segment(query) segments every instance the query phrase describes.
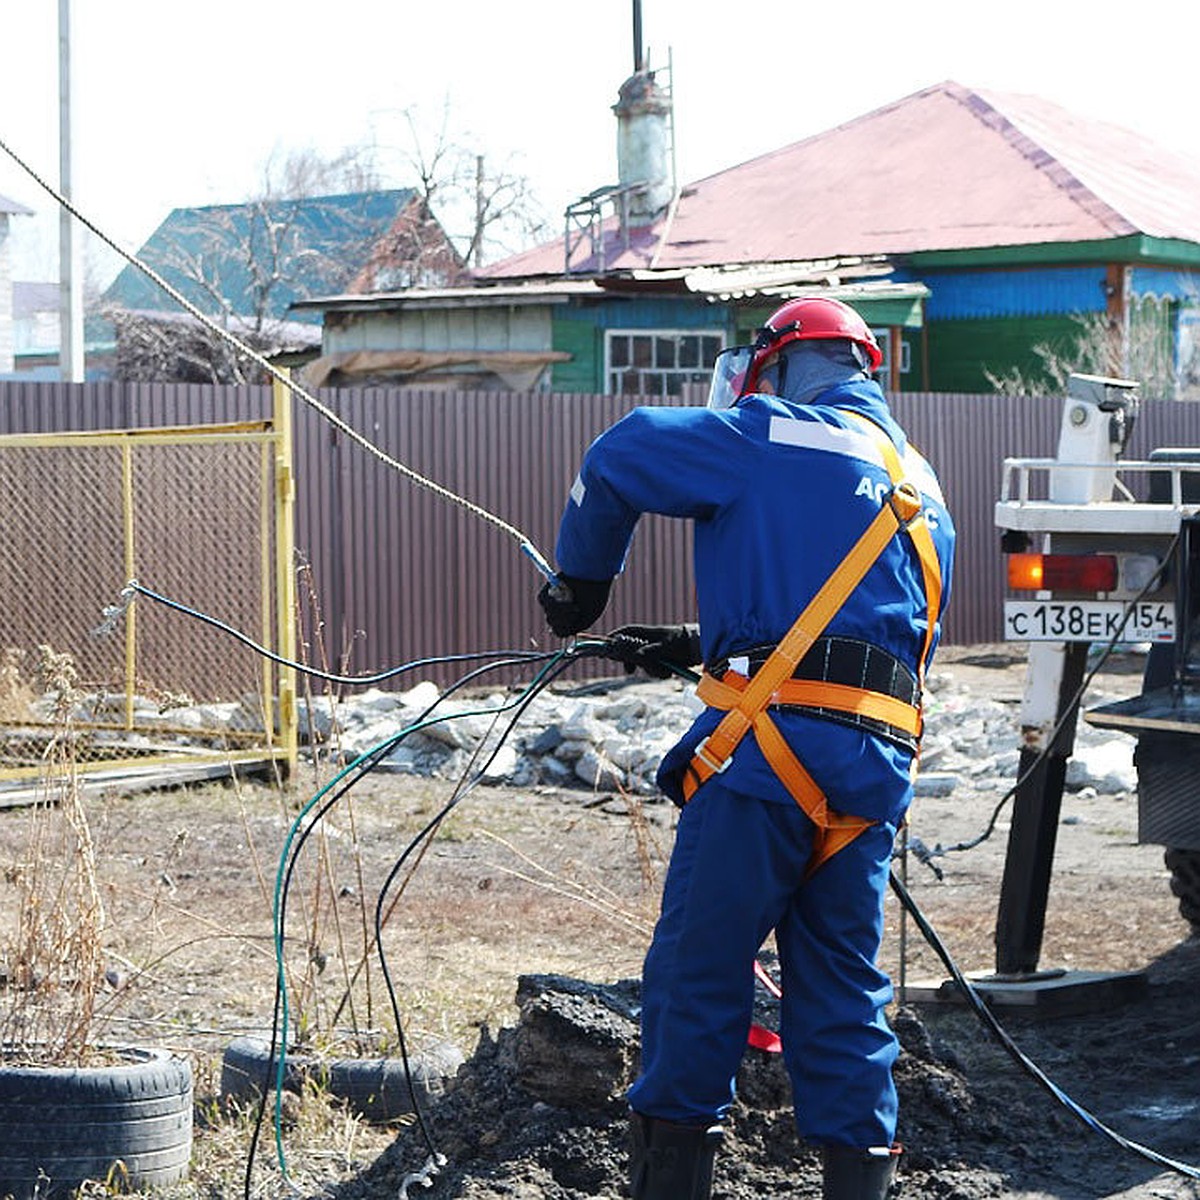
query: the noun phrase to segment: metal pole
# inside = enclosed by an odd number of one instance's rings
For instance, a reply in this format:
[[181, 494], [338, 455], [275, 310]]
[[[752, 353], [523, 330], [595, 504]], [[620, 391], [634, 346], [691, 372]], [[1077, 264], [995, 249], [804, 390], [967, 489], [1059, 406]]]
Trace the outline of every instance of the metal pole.
[[[74, 219], [65, 208], [61, 208], [59, 223], [60, 337], [60, 376], [66, 382], [82, 382], [85, 376], [82, 286], [82, 257]], [[58, 12], [59, 64], [59, 124], [60, 194], [69, 200], [73, 198], [73, 155], [71, 87], [71, 0], [59, 0]]]
[[[273, 429], [275, 436], [275, 544], [277, 647], [282, 657], [293, 658], [297, 652], [296, 607], [294, 560], [295, 551], [294, 534], [295, 491], [293, 461], [292, 394], [279, 380], [273, 383]], [[298, 761], [297, 696], [296, 672], [292, 667], [280, 666], [278, 692], [280, 733], [289, 777], [294, 780]]]
[[[1068, 708], [1082, 681], [1090, 643], [1072, 643], [1037, 643], [1031, 646], [1024, 714], [1024, 744], [1019, 755], [1018, 776], [1022, 781], [1015, 794], [996, 924], [996, 971], [999, 976], [1030, 976], [1038, 970], [1067, 763], [1073, 751], [1077, 712]], [[1048, 730], [1062, 723], [1051, 746], [1044, 741]], [[1041, 702], [1047, 703], [1041, 721], [1031, 715]]]
[[[125, 580], [131, 580], [137, 578], [136, 529], [134, 505], [134, 463], [132, 442], [124, 440], [121, 446], [122, 466], [122, 502]], [[127, 731], [134, 729], [137, 655], [137, 605], [132, 603], [127, 610], [125, 624], [125, 702], [124, 707], [125, 727]]]

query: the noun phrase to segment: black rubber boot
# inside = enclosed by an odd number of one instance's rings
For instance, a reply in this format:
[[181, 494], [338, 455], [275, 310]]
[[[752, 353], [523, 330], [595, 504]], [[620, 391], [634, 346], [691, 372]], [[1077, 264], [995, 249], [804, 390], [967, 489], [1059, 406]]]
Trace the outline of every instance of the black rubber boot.
[[885, 1200], [900, 1156], [900, 1147], [869, 1149], [836, 1146], [827, 1146], [822, 1149], [823, 1179], [823, 1200]]
[[630, 1112], [631, 1151], [630, 1156], [630, 1186], [632, 1200], [711, 1200], [714, 1157], [724, 1137], [720, 1125], [708, 1127], [680, 1125]]

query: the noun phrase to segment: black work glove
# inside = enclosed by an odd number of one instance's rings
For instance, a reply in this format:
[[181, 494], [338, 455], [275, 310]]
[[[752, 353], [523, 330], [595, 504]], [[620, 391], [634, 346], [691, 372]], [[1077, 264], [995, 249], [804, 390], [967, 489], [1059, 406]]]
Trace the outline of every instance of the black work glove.
[[638, 667], [654, 678], [665, 679], [674, 674], [670, 666], [688, 668], [702, 661], [698, 624], [669, 625], [642, 625], [632, 624], [619, 627], [610, 634], [606, 656], [624, 663], [627, 673], [632, 674]]
[[599, 618], [607, 604], [613, 579], [597, 581], [578, 578], [559, 573], [557, 584], [545, 583], [536, 597], [545, 613], [550, 628], [560, 637], [568, 637], [587, 629]]

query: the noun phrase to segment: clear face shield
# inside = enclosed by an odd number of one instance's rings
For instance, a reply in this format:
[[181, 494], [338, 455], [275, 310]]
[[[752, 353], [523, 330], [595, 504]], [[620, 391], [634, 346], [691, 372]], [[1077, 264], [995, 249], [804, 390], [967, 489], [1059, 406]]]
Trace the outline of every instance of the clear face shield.
[[711, 409], [720, 410], [732, 408], [742, 396], [746, 378], [755, 349], [749, 345], [728, 348], [719, 353], [714, 364], [707, 406]]

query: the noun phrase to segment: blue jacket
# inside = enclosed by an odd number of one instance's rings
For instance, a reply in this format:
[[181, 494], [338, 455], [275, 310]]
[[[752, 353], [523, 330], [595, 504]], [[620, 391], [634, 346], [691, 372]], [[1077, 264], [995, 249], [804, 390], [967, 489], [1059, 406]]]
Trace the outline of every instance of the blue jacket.
[[[943, 608], [951, 586], [954, 528], [932, 469], [911, 449], [873, 381], [835, 386], [804, 407], [767, 394], [747, 396], [731, 409], [640, 407], [595, 439], [584, 459], [561, 522], [556, 551], [558, 566], [566, 575], [606, 579], [622, 571], [638, 519], [643, 512], [693, 519], [695, 568], [704, 661], [713, 662], [753, 647], [777, 643], [874, 516], [891, 485], [877, 445], [860, 424], [839, 410], [856, 410], [882, 428], [896, 445], [923, 497], [943, 573]], [[907, 803], [911, 756], [898, 746], [837, 723], [783, 711], [776, 722], [835, 808], [871, 819], [896, 817]], [[927, 624], [927, 605], [918, 560], [908, 537], [896, 536], [824, 632], [862, 639], [889, 651], [915, 671]], [[728, 787], [784, 802], [793, 802], [748, 737], [723, 778]], [[697, 741], [714, 727], [721, 714], [709, 709], [664, 761], [659, 783], [678, 801], [678, 776]]]

